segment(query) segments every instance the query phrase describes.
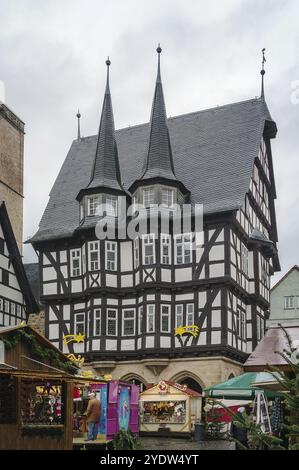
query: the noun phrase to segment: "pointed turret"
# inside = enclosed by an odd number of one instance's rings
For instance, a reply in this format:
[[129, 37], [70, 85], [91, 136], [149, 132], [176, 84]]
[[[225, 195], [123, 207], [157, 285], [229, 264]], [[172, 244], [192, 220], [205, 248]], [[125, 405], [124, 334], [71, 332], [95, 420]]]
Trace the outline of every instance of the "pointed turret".
[[118, 191], [119, 192], [125, 192], [125, 191], [122, 185], [115, 132], [114, 120], [113, 113], [109, 82], [109, 68], [111, 63], [108, 56], [106, 63], [107, 67], [107, 79], [103, 105], [98, 135], [96, 152], [91, 177], [91, 179], [87, 188], [104, 188]]
[[158, 66], [156, 82], [150, 120], [150, 131], [147, 155], [144, 168], [144, 172], [141, 179], [155, 178], [158, 177], [169, 179], [176, 179], [174, 168], [171, 145], [167, 123], [167, 118], [161, 78], [160, 63], [161, 48], [160, 45], [157, 49], [158, 55]]
[[149, 131], [148, 145], [142, 173], [141, 177], [133, 183], [130, 189], [131, 193], [135, 191], [138, 186], [149, 184], [164, 184], [168, 186], [174, 186], [179, 188], [183, 194], [188, 192], [183, 183], [178, 180], [175, 173], [170, 137], [167, 121], [167, 117], [162, 84], [161, 75], [160, 57], [162, 50], [159, 43], [157, 50], [158, 56], [158, 64], [156, 81], [149, 127]]

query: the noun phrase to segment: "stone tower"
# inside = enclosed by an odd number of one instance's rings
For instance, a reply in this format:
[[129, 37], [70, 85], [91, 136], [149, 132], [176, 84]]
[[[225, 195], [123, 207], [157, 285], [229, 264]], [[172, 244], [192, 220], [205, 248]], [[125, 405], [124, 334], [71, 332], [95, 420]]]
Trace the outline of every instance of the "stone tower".
[[22, 255], [23, 229], [23, 169], [24, 147], [24, 124], [4, 103], [0, 102], [0, 200], [5, 201], [8, 212], [18, 246]]

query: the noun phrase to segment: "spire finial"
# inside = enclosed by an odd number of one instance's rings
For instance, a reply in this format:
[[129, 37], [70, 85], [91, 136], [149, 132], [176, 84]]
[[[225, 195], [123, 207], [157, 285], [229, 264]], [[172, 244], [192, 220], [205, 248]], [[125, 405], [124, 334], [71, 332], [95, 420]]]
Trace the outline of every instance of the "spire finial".
[[264, 47], [262, 50], [262, 68], [260, 72], [262, 78], [261, 93], [261, 98], [263, 99], [265, 98], [264, 91], [264, 80], [265, 70], [264, 66], [266, 61], [265, 54], [266, 49]]
[[158, 46], [156, 50], [158, 54], [158, 68], [157, 77], [157, 81], [161, 81], [160, 70], [160, 57], [162, 50], [161, 45], [160, 47], [160, 43], [158, 43]]
[[109, 56], [108, 55], [106, 62], [105, 61], [107, 68], [107, 76], [106, 89], [106, 93], [109, 92], [109, 70], [111, 63]]
[[78, 132], [77, 137], [78, 141], [81, 140], [80, 122], [81, 115], [79, 109], [78, 110], [78, 111], [76, 115], [78, 123]]

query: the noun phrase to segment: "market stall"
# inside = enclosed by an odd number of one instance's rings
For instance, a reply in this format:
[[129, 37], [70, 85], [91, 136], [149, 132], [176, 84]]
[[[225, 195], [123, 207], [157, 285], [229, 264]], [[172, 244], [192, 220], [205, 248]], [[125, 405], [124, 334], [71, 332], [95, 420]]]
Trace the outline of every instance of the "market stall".
[[171, 382], [162, 381], [157, 384], [149, 388], [140, 394], [139, 402], [140, 416], [140, 432], [145, 433], [182, 434], [190, 434], [194, 427], [195, 420], [200, 419], [201, 413], [201, 395], [197, 392], [190, 389], [185, 386]]
[[[271, 432], [271, 419], [273, 407], [276, 399], [280, 394], [275, 391], [261, 388], [260, 383], [269, 381], [273, 382], [274, 379], [272, 374], [264, 372], [247, 372], [219, 384], [204, 389], [204, 396], [207, 401], [210, 398], [216, 399], [218, 403], [214, 404], [214, 413], [217, 412], [218, 416], [218, 421], [228, 423], [232, 421], [232, 415], [227, 410], [228, 407], [232, 413], [236, 413], [239, 407], [249, 407], [252, 415], [255, 422], [262, 425], [264, 432]], [[222, 404], [226, 407], [221, 406]]]
[[74, 443], [77, 443], [86, 437], [87, 428], [86, 421], [86, 410], [88, 405], [89, 393], [94, 392], [101, 403], [100, 407], [101, 411], [99, 424], [98, 441], [109, 441], [117, 434], [120, 429], [130, 430], [136, 435], [139, 431], [138, 404], [139, 390], [136, 385], [118, 381], [105, 381], [91, 378], [86, 379], [81, 378], [74, 382], [73, 397], [73, 433]]
[[60, 351], [45, 338], [27, 324], [14, 327], [0, 329], [0, 449], [24, 449], [28, 450], [39, 449], [72, 449], [72, 411], [73, 403], [72, 396], [73, 378], [79, 369]]
[[71, 430], [72, 410], [72, 380], [67, 374], [56, 372], [49, 372], [2, 369], [0, 373], [0, 449], [20, 449], [24, 450], [55, 449], [72, 449], [72, 434]]

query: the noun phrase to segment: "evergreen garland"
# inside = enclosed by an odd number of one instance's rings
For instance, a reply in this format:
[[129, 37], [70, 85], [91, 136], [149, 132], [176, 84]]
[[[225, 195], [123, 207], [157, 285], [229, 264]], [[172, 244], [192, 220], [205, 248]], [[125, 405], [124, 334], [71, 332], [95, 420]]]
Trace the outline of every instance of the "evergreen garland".
[[27, 344], [29, 348], [31, 353], [34, 357], [42, 362], [48, 361], [50, 365], [62, 370], [71, 374], [75, 374], [77, 370], [76, 366], [70, 361], [63, 362], [60, 358], [59, 354], [55, 351], [46, 347], [41, 347], [38, 343], [36, 339], [35, 335], [27, 332], [23, 329], [20, 329], [14, 332], [13, 332], [2, 338], [5, 348], [9, 350], [14, 349], [22, 338]]

